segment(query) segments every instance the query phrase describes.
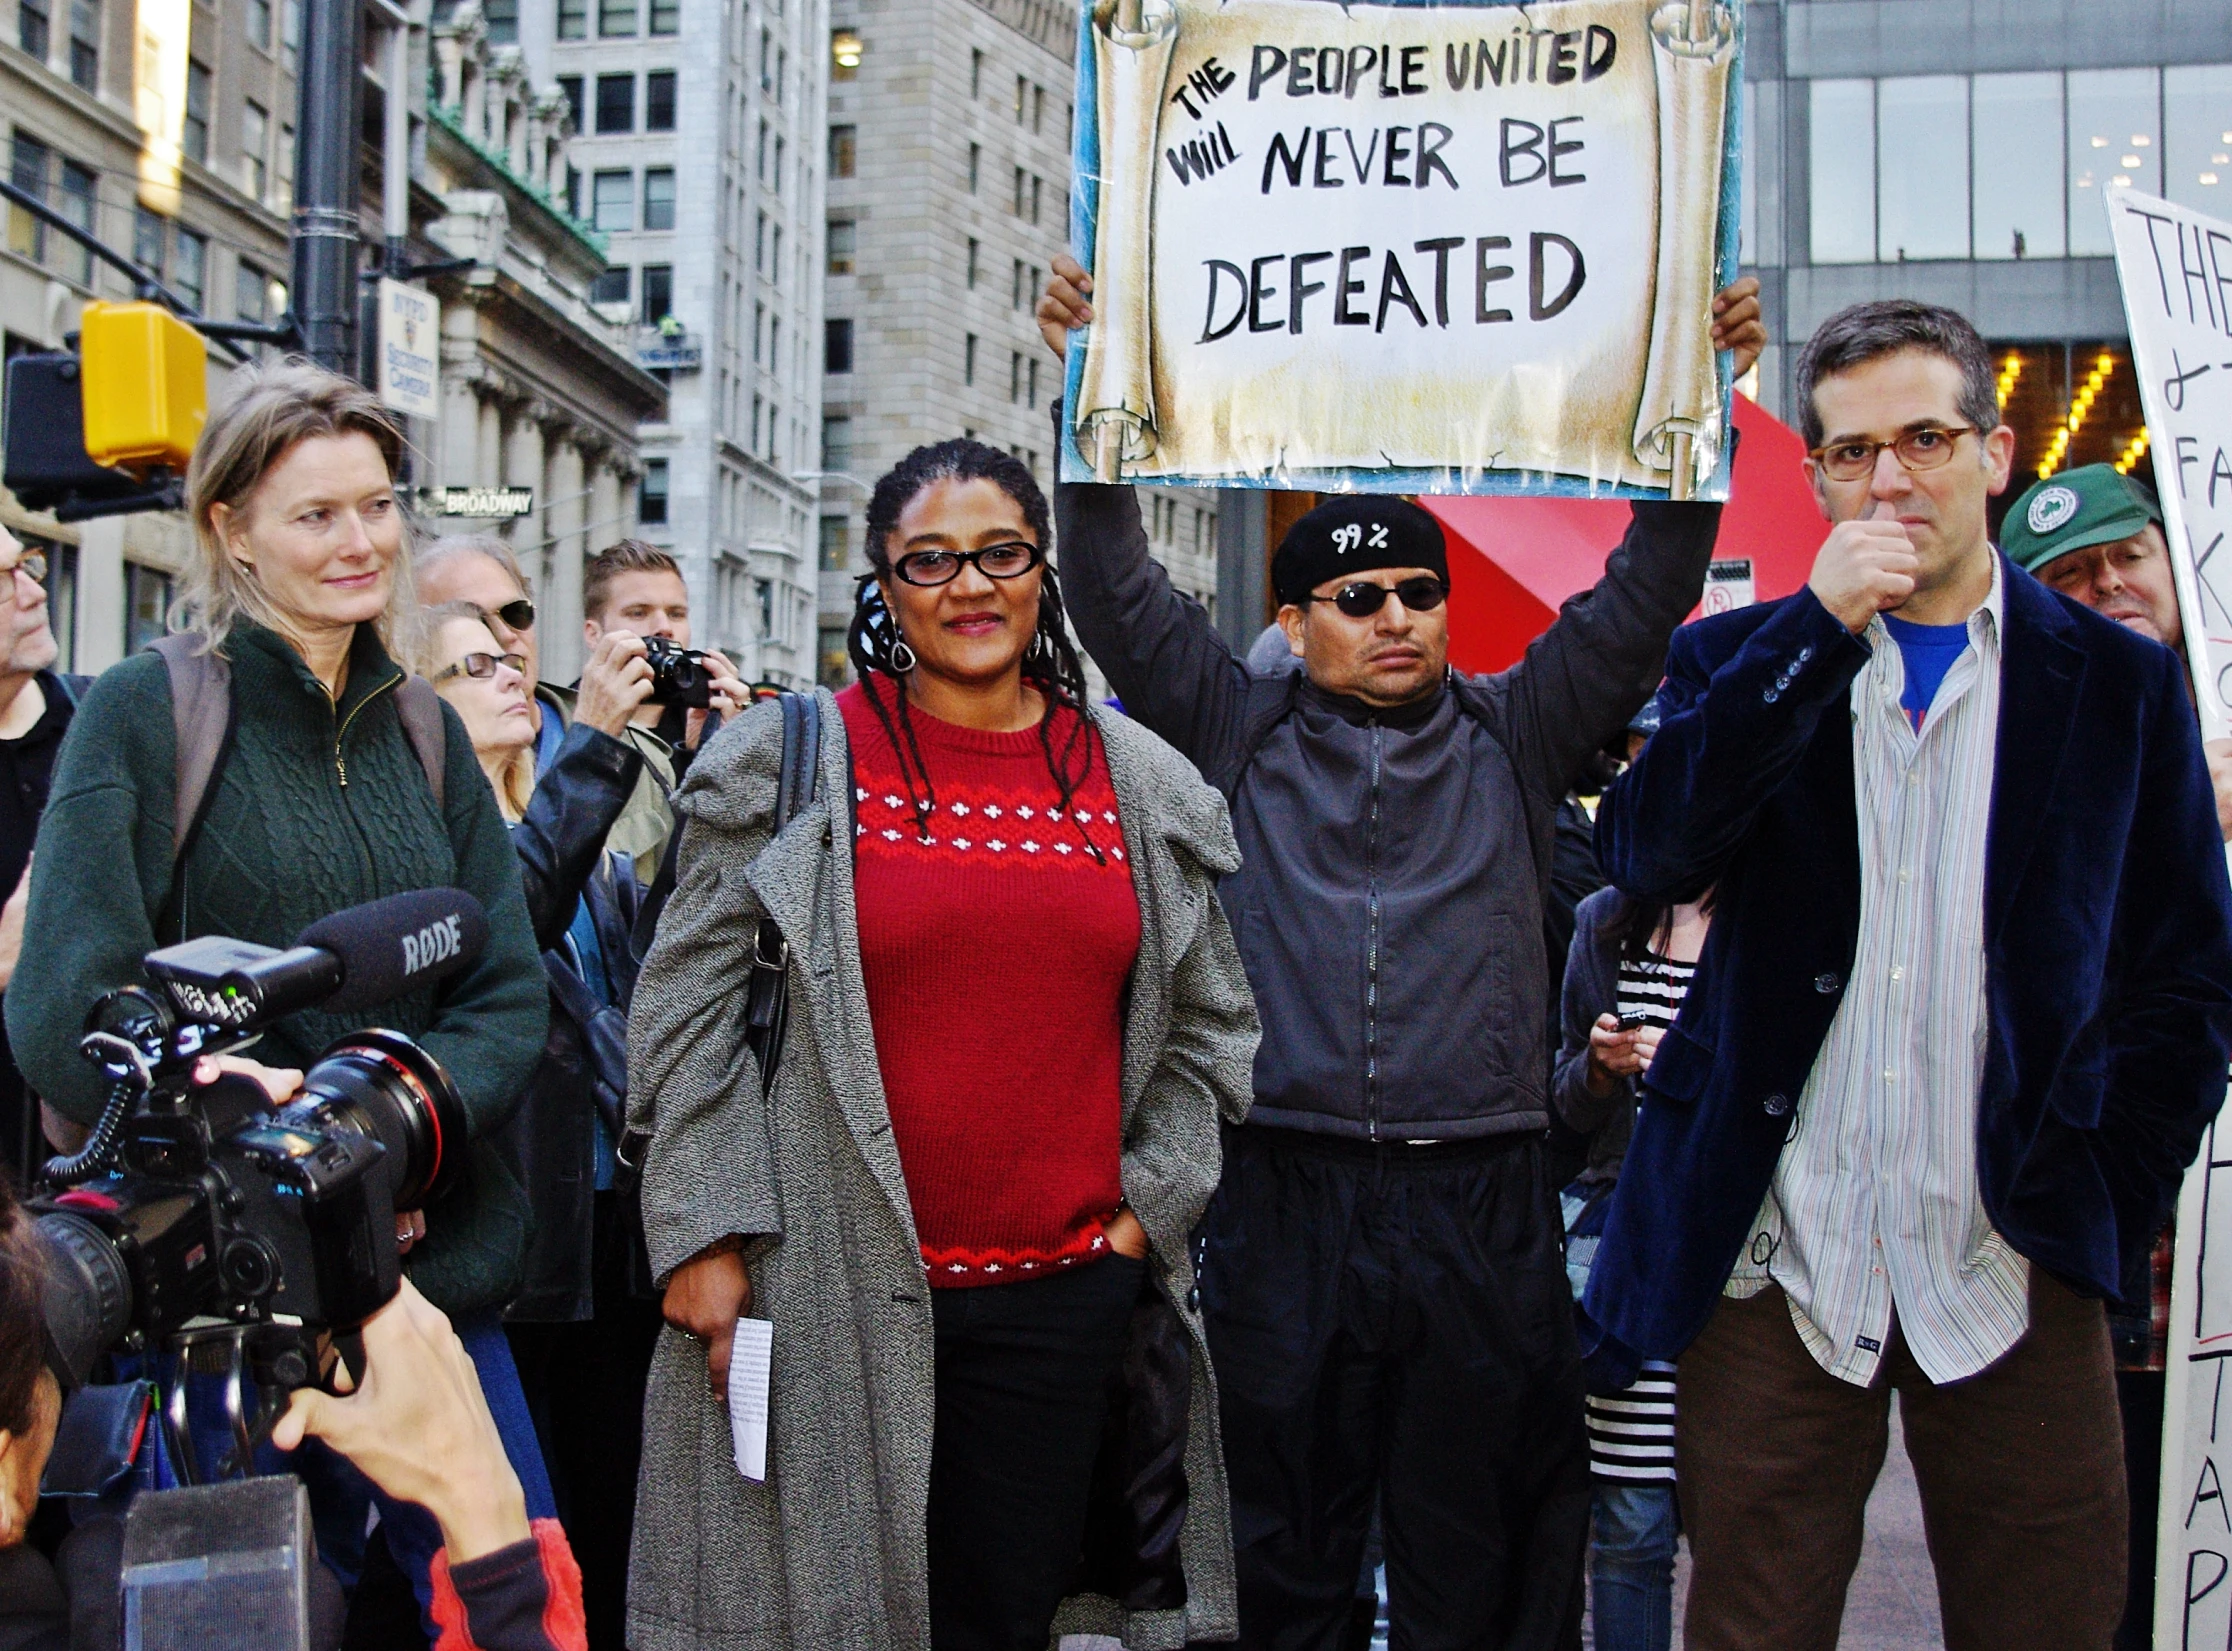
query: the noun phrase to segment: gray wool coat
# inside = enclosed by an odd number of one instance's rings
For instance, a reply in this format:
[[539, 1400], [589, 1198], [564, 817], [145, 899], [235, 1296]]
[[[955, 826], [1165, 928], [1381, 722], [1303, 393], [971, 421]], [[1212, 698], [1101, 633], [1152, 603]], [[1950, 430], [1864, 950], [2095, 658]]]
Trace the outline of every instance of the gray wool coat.
[[[933, 1315], [908, 1195], [880, 1080], [854, 918], [849, 765], [841, 713], [819, 692], [824, 734], [818, 800], [768, 841], [782, 742], [778, 708], [764, 705], [733, 724], [694, 762], [677, 802], [687, 827], [676, 888], [636, 987], [630, 1035], [631, 1125], [650, 1134], [641, 1187], [646, 1238], [657, 1278], [725, 1236], [744, 1234], [754, 1313], [774, 1323], [767, 1481], [751, 1484], [734, 1467], [727, 1417], [709, 1396], [704, 1348], [666, 1328], [649, 1377], [628, 1602], [628, 1643], [638, 1651], [928, 1651], [925, 1509], [933, 1434]], [[1186, 1458], [1190, 1496], [1181, 1542], [1188, 1601], [1182, 1610], [1129, 1613], [1099, 1595], [1065, 1601], [1056, 1632], [1114, 1634], [1138, 1649], [1231, 1638], [1238, 1630], [1215, 1387], [1192, 1288], [1188, 1238], [1219, 1178], [1219, 1118], [1239, 1122], [1247, 1108], [1259, 1021], [1214, 885], [1239, 859], [1224, 803], [1169, 746], [1122, 716], [1096, 709], [1139, 901], [1142, 945], [1130, 984], [1123, 1061], [1122, 1184], [1150, 1239], [1157, 1278], [1191, 1337], [1193, 1370]], [[791, 940], [791, 1022], [771, 1102], [744, 1039], [744, 987], [757, 921], [766, 913]]]

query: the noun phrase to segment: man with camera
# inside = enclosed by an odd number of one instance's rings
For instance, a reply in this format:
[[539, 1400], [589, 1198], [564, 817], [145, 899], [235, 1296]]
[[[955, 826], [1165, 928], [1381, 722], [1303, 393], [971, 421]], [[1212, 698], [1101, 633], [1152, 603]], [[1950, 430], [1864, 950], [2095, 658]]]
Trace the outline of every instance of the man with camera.
[[460, 535], [437, 540], [421, 553], [416, 567], [420, 600], [429, 607], [462, 600], [482, 609], [499, 644], [524, 658], [532, 709], [537, 721], [537, 773], [547, 773], [568, 726], [581, 721], [631, 745], [643, 756], [643, 771], [625, 809], [607, 837], [607, 846], [629, 856], [645, 883], [654, 876], [674, 821], [668, 799], [717, 711], [730, 716], [750, 698], [724, 654], [691, 650], [687, 589], [672, 558], [639, 540], [623, 540], [594, 556], [584, 570], [584, 635], [589, 651], [579, 683], [568, 690], [540, 680], [536, 606], [510, 545], [491, 535]]

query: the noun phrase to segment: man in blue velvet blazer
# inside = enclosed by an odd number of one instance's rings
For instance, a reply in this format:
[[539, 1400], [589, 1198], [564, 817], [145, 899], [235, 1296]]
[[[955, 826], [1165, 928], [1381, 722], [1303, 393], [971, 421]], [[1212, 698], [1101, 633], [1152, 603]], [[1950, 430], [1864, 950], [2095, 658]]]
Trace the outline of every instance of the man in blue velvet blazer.
[[2173, 653], [2060, 597], [2006, 564], [1987, 538], [1984, 501], [2007, 482], [2014, 437], [1999, 421], [1991, 360], [1972, 327], [1953, 312], [1902, 302], [1857, 306], [1823, 323], [1800, 362], [1808, 473], [1831, 529], [1800, 594], [1688, 627], [1673, 640], [1661, 730], [1600, 810], [1597, 846], [1610, 879], [1637, 897], [1675, 903], [1718, 884], [1714, 926], [1681, 1017], [1660, 1044], [1585, 1302], [1609, 1359], [1680, 1356], [1678, 1470], [1695, 1563], [1686, 1628], [1693, 1649], [1833, 1646], [1896, 1388], [1924, 1505], [1949, 1646], [2104, 1647], [2122, 1614], [2127, 1508], [2103, 1302], [2136, 1276], [2224, 1092], [2232, 1033], [2232, 901], [2197, 724]]

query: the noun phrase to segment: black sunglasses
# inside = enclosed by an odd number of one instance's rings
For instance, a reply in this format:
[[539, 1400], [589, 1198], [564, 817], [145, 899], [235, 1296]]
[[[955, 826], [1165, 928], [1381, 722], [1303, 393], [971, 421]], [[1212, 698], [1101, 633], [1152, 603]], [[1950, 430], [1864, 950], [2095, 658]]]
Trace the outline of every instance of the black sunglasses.
[[1371, 617], [1381, 612], [1390, 593], [1398, 598], [1406, 609], [1416, 612], [1430, 611], [1442, 606], [1449, 588], [1438, 578], [1421, 574], [1389, 586], [1367, 581], [1358, 581], [1343, 586], [1330, 597], [1306, 596], [1303, 603], [1330, 601], [1345, 615], [1355, 618]]
[[532, 629], [535, 623], [536, 611], [534, 603], [529, 599], [523, 597], [489, 610], [490, 616], [499, 620], [509, 629], [515, 632], [522, 632]]

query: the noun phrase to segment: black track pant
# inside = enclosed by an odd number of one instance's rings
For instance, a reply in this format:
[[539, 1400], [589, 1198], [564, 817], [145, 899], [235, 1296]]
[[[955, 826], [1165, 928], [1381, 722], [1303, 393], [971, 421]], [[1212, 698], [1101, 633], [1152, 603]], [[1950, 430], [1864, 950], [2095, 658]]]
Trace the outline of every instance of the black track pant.
[[1424, 1146], [1368, 1144], [1263, 1127], [1228, 1130], [1223, 1180], [1207, 1218], [1203, 1306], [1220, 1393], [1239, 1582], [1241, 1644], [1253, 1651], [1334, 1651], [1349, 1615], [1374, 1500], [1381, 1506], [1393, 1651], [1497, 1651], [1578, 1646], [1589, 1485], [1579, 1369], [1558, 1224], [1535, 1135]]

